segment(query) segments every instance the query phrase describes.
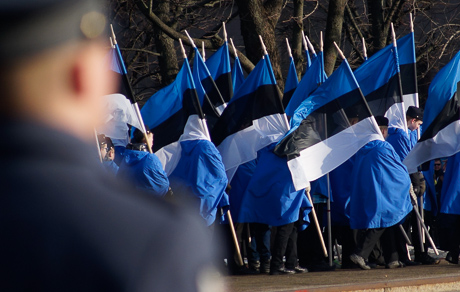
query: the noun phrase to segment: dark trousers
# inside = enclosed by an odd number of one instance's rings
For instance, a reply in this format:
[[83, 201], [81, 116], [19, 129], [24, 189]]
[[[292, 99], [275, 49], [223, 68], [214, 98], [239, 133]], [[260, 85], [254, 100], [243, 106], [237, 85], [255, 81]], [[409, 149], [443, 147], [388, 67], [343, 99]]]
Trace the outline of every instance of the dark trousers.
[[270, 237], [271, 233], [270, 226], [265, 224], [257, 223], [250, 223], [249, 228], [250, 226], [250, 232], [252, 239], [248, 252], [248, 259], [255, 261], [260, 260], [261, 262], [265, 262], [269, 261], [271, 256], [270, 249]]
[[337, 241], [342, 247], [342, 267], [351, 267], [353, 264], [349, 257], [353, 252], [356, 246], [355, 242], [355, 238], [354, 231], [348, 226], [332, 226], [332, 235], [334, 239], [337, 239]]
[[385, 261], [387, 263], [398, 260], [398, 254], [394, 242], [395, 239], [394, 234], [395, 229], [397, 225], [391, 227], [385, 228], [380, 228], [366, 229], [358, 230], [357, 237], [357, 244], [354, 253], [364, 258], [364, 259], [368, 259], [378, 241], [380, 240]]
[[[320, 262], [324, 261], [324, 255], [323, 250], [316, 226], [314, 223], [312, 212], [310, 212], [309, 215], [310, 223], [306, 229], [300, 232], [299, 231], [297, 242], [299, 263], [301, 267], [306, 267], [317, 264]], [[324, 203], [317, 204], [313, 204], [316, 212], [320, 227], [324, 226], [323, 225], [324, 212], [326, 204]], [[325, 236], [324, 240], [327, 242], [327, 238]]]
[[282, 226], [277, 226], [272, 249], [272, 258], [270, 268], [271, 270], [275, 270], [280, 269], [283, 265], [283, 256], [287, 257], [285, 267], [288, 269], [293, 269], [297, 264], [297, 229], [295, 223], [290, 223]]

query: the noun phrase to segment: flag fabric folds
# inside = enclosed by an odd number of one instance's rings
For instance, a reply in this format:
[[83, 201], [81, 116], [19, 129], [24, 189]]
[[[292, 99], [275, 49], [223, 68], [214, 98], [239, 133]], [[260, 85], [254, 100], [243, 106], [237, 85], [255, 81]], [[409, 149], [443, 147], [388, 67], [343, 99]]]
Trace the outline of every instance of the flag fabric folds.
[[233, 94], [232, 75], [228, 45], [227, 40], [211, 57], [207, 59], [205, 63], [216, 85], [219, 90], [224, 101], [227, 102], [232, 98]]
[[194, 47], [195, 53], [192, 71], [193, 78], [195, 83], [196, 89], [197, 94], [204, 113], [208, 116], [208, 122], [210, 117], [217, 119], [220, 115], [225, 107], [225, 103], [217, 86], [201, 56], [201, 55], [197, 47]]
[[416, 172], [418, 166], [427, 161], [437, 158], [451, 156], [460, 151], [460, 132], [458, 92], [458, 82], [460, 82], [460, 52], [458, 52], [452, 60], [444, 67], [440, 70], [431, 83], [428, 92], [428, 98], [425, 107], [423, 122], [422, 134], [420, 139], [405, 159], [404, 163], [407, 167], [410, 173]]
[[275, 148], [275, 153], [280, 156], [286, 156], [296, 190], [302, 189], [309, 186], [309, 182], [317, 179], [331, 171], [351, 157], [363, 146], [372, 140], [384, 140], [375, 120], [368, 108], [353, 74], [346, 60], [344, 60], [337, 70], [312, 94], [299, 106], [291, 120], [291, 129], [278, 144]]
[[402, 98], [402, 93], [400, 85], [400, 77], [398, 61], [398, 49], [392, 43], [373, 55], [358, 68], [354, 73], [368, 104], [371, 111], [374, 116], [386, 116], [389, 120], [389, 127], [402, 129], [407, 133], [407, 125], [404, 105]]
[[283, 97], [283, 100], [282, 100], [284, 108], [286, 108], [299, 83], [297, 76], [297, 74], [293, 57], [290, 57], [290, 64], [288, 74], [286, 80]]
[[400, 71], [402, 84], [403, 98], [404, 103], [406, 112], [409, 106], [419, 106], [417, 81], [416, 60], [415, 49], [414, 32], [412, 32], [397, 40], [398, 54]]
[[310, 67], [303, 76], [299, 84], [298, 85], [285, 109], [286, 115], [292, 117], [295, 111], [299, 106], [312, 92], [316, 90], [323, 81], [321, 73], [321, 59], [315, 57]]
[[236, 56], [234, 60], [234, 63], [232, 71], [232, 78], [233, 92], [236, 93], [239, 89], [243, 83], [245, 79], [244, 74], [242, 69], [241, 64], [238, 57]]
[[231, 182], [232, 177], [238, 166], [256, 158], [258, 150], [272, 143], [277, 141], [285, 134], [288, 129], [287, 121], [278, 91], [275, 78], [272, 69], [268, 55], [265, 55], [256, 66], [246, 79], [240, 89], [236, 92], [212, 130], [211, 134], [213, 143], [214, 142], [221, 154], [228, 178]]
[[142, 108], [141, 112], [145, 123], [154, 134], [154, 141], [153, 150], [160, 160], [168, 175], [172, 173], [180, 159], [181, 153], [180, 142], [191, 140], [209, 140], [209, 135], [204, 117], [202, 113], [192, 77], [188, 61], [185, 59], [181, 69], [177, 75], [175, 81], [151, 96]]

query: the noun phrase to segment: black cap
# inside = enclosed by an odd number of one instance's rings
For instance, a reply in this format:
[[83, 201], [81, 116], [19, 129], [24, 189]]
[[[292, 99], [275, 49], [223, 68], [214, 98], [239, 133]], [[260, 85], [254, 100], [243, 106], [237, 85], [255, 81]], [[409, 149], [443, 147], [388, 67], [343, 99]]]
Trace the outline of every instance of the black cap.
[[387, 118], [383, 116], [375, 116], [375, 119], [379, 127], [380, 126], [384, 126], [388, 127], [389, 123], [389, 122], [388, 118]]
[[410, 116], [408, 117], [414, 118], [418, 120], [423, 120], [423, 109], [415, 107], [416, 106], [409, 106], [409, 107], [406, 113], [406, 116]]
[[0, 4], [0, 60], [6, 61], [30, 55], [75, 39], [92, 39], [97, 38], [103, 35], [107, 26], [107, 22], [101, 4], [99, 0], [1, 0]]

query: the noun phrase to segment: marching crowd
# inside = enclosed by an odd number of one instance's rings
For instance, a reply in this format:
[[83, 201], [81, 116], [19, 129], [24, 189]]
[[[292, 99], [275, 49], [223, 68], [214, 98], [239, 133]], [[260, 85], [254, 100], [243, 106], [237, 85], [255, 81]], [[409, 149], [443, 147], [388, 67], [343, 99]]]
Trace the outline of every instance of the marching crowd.
[[[459, 248], [457, 219], [456, 215], [439, 213], [446, 160], [435, 159], [429, 174], [435, 183], [435, 189], [426, 188], [422, 172], [409, 174], [402, 161], [417, 141], [417, 132], [423, 120], [423, 110], [411, 105], [406, 112], [408, 133], [398, 128], [388, 127], [388, 119], [381, 116], [375, 117], [385, 141], [372, 141], [365, 145], [350, 159], [329, 174], [331, 198], [332, 241], [341, 246], [341, 268], [353, 268], [370, 269], [376, 266], [384, 266], [388, 268], [401, 268], [406, 266], [439, 264], [440, 259], [428, 256], [429, 241], [423, 233], [422, 223], [427, 226], [436, 246], [441, 249], [449, 251], [447, 261], [458, 264]], [[247, 274], [268, 273], [273, 275], [303, 273], [310, 271], [327, 271], [336, 269], [327, 262], [322, 241], [328, 237], [326, 225], [328, 182], [326, 176], [311, 183], [311, 188], [301, 192], [306, 202], [301, 204], [281, 202], [291, 193], [295, 192], [289, 174], [284, 177], [282, 171], [270, 157], [274, 156], [272, 144], [259, 152], [257, 159], [241, 165], [226, 189], [230, 203], [216, 205], [218, 213], [225, 214], [224, 210], [230, 208], [240, 252], [247, 260], [247, 265], [242, 262], [235, 246], [225, 218], [208, 223], [216, 234], [223, 235], [227, 243], [226, 261], [229, 274]], [[119, 167], [117, 177], [127, 178], [135, 188], [146, 190], [158, 196], [164, 196], [169, 191], [170, 199], [182, 199], [169, 186], [169, 180], [155, 154], [149, 153], [144, 135], [136, 128], [132, 141], [124, 148], [118, 146], [116, 151], [110, 139], [101, 134], [98, 138], [104, 165], [108, 171], [115, 174], [115, 169]], [[252, 213], [264, 212], [265, 205], [250, 204], [244, 197], [253, 191], [262, 197], [270, 198], [259, 192], [275, 192], [275, 204], [296, 209], [286, 225], [270, 225], [265, 222], [245, 222], [241, 213], [247, 212]], [[281, 181], [282, 186], [271, 187], [261, 190], [254, 181], [259, 179], [270, 185], [270, 181]], [[259, 167], [276, 169], [272, 176], [253, 177]], [[424, 210], [418, 206], [423, 202], [422, 197], [425, 201], [435, 199], [436, 203]], [[424, 211], [424, 222], [419, 222], [414, 207], [420, 212]], [[408, 248], [409, 243], [414, 246], [415, 258], [411, 258]], [[190, 190], [188, 194], [194, 194], [197, 200], [203, 200], [203, 196], [195, 195], [200, 192]], [[153, 133], [147, 132], [151, 146], [154, 142]], [[319, 221], [320, 234], [314, 223], [315, 219]], [[221, 172], [221, 184], [225, 182], [225, 173]], [[316, 219], [311, 211], [313, 206], [316, 212]], [[278, 180], [274, 176], [286, 178]]]
[[[295, 190], [285, 157], [274, 155], [275, 142], [259, 150], [256, 159], [240, 165], [229, 183], [218, 151], [209, 139], [181, 141], [182, 157], [172, 173], [167, 173], [157, 156], [149, 149], [156, 141], [152, 132], [133, 131], [132, 139], [111, 139], [98, 135], [100, 164], [95, 158], [94, 130], [103, 123], [105, 102], [100, 97], [117, 91], [116, 79], [108, 72], [104, 59], [107, 53], [106, 17], [99, 1], [44, 0], [0, 1], [0, 114], [2, 138], [0, 142], [0, 230], [3, 236], [0, 242], [0, 291], [219, 291], [220, 279], [214, 271], [225, 262], [230, 274], [291, 274], [335, 269], [326, 262], [322, 240], [326, 238], [326, 216], [332, 216], [332, 239], [342, 246], [342, 268], [369, 269], [377, 265], [393, 268], [422, 264], [438, 264], [440, 260], [427, 255], [428, 244], [423, 241], [424, 224], [429, 227], [435, 246], [449, 251], [446, 260], [458, 265], [460, 237], [460, 216], [442, 211], [451, 193], [458, 190], [458, 156], [437, 159], [411, 177], [401, 161], [414, 145], [423, 114], [421, 109], [411, 106], [407, 112], [407, 132], [389, 126], [386, 117], [375, 118], [386, 141], [377, 139], [366, 144], [352, 157], [325, 177], [312, 182], [310, 189]], [[425, 221], [419, 220], [417, 201], [424, 197]], [[407, 248], [408, 240], [415, 248], [415, 258], [410, 257]], [[223, 254], [217, 250], [222, 246], [228, 246]], [[331, 211], [327, 208], [329, 194], [331, 198]], [[240, 254], [248, 260], [247, 267]], [[352, 118], [350, 124], [358, 122]]]

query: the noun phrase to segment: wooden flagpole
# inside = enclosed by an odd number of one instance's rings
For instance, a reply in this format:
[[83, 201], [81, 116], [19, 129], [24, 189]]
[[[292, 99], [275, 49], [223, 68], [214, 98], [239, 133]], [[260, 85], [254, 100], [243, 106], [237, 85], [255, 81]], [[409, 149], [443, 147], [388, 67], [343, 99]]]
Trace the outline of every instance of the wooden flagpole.
[[312, 206], [312, 214], [313, 218], [321, 243], [325, 257], [328, 257], [328, 253], [325, 244], [324, 239], [322, 233], [321, 227], [320, 227], [318, 219], [316, 213], [311, 196], [309, 190], [306, 190], [306, 194]]
[[363, 52], [364, 60], [367, 60], [368, 58], [367, 54], [367, 50], [365, 40], [363, 36], [362, 41]]
[[[227, 211], [227, 216], [229, 223], [230, 228], [235, 246], [237, 253], [240, 266], [243, 266], [244, 264], [239, 246], [237, 236], [235, 231], [233, 222], [230, 210]], [[184, 60], [184, 62], [188, 62], [187, 56], [181, 39], [179, 39], [179, 41]], [[189, 35], [187, 31], [185, 31], [185, 32], [189, 39], [194, 49], [196, 47], [194, 43], [192, 38]], [[209, 138], [209, 133], [206, 125], [205, 127], [206, 133]], [[193, 78], [193, 75], [189, 77]], [[191, 75], [191, 72], [188, 73]]]

